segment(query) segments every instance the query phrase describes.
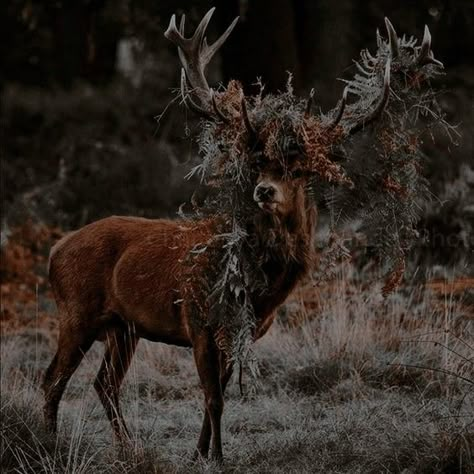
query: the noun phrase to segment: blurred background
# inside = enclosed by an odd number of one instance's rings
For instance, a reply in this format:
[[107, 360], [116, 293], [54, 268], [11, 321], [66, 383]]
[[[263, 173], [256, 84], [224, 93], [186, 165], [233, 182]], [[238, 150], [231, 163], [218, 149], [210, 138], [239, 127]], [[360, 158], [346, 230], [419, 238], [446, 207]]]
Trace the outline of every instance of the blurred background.
[[211, 5], [218, 7], [207, 33], [212, 42], [238, 14], [240, 21], [208, 72], [211, 84], [226, 83], [230, 78], [240, 80], [251, 94], [259, 76], [268, 92], [284, 89], [291, 71], [296, 94], [304, 96], [314, 86], [317, 92], [317, 102], [324, 112], [336, 105], [344, 84], [336, 79], [354, 75], [354, 61], [363, 47], [375, 51], [377, 27], [384, 34], [384, 16], [388, 16], [400, 34], [414, 35], [421, 40], [425, 23], [432, 30], [434, 55], [444, 63], [447, 71], [434, 86], [441, 91], [440, 103], [450, 122], [458, 125], [459, 137], [436, 136], [425, 143], [426, 169], [434, 199], [426, 206], [420, 228], [426, 238], [419, 243], [424, 253], [444, 264], [471, 255], [474, 214], [473, 109], [474, 73], [474, 2], [470, 0], [422, 0], [417, 2], [380, 0], [230, 0], [222, 1], [96, 0], [9, 0], [0, 6], [0, 59], [2, 224], [3, 233], [29, 219], [66, 230], [112, 214], [131, 214], [152, 217], [175, 216], [179, 205], [189, 199], [196, 183], [182, 179], [197, 158], [197, 147], [193, 140], [198, 123], [176, 100], [180, 69], [175, 48], [162, 36], [172, 13], [186, 13], [188, 36]]
[[[178, 95], [180, 68], [176, 48], [162, 36], [172, 14], [186, 13], [188, 36], [211, 5], [218, 7], [209, 26], [208, 39], [215, 40], [238, 14], [241, 20], [210, 66], [208, 77], [212, 86], [238, 78], [250, 94], [259, 76], [269, 93], [284, 89], [291, 71], [295, 92], [303, 97], [314, 87], [317, 103], [324, 112], [334, 107], [345, 85], [337, 78], [350, 78], [357, 72], [353, 62], [362, 48], [376, 50], [376, 28], [385, 36], [384, 17], [389, 17], [399, 34], [415, 35], [421, 41], [425, 23], [432, 31], [434, 56], [445, 64], [446, 72], [433, 84], [448, 120], [458, 126], [459, 135], [451, 139], [438, 131], [422, 145], [433, 199], [422, 207], [419, 242], [410, 257], [405, 286], [384, 300], [381, 295], [382, 280], [372, 273], [363, 244], [352, 260], [331, 269], [330, 279], [313, 274], [279, 310], [278, 321], [255, 348], [260, 371], [256, 392], [251, 377], [244, 375], [244, 398], [234, 381], [227, 391], [224, 438], [227, 472], [432, 472], [473, 474], [474, 340], [474, 143], [474, 0], [25, 0], [0, 1], [0, 144], [1, 172], [0, 335], [0, 472], [13, 472], [214, 472], [212, 464], [189, 464], [201, 424], [201, 391], [190, 349], [141, 341], [123, 390], [122, 406], [133, 435], [135, 449], [118, 450], [91, 384], [102, 357], [102, 346], [96, 343], [72, 380], [62, 406], [59, 438], [44, 430], [40, 381], [55, 352], [59, 324], [46, 273], [49, 248], [65, 232], [111, 214], [176, 217], [179, 206], [188, 200], [198, 183], [183, 178], [199, 158], [195, 139], [200, 122], [181, 105]], [[324, 207], [317, 245], [324, 247]]]

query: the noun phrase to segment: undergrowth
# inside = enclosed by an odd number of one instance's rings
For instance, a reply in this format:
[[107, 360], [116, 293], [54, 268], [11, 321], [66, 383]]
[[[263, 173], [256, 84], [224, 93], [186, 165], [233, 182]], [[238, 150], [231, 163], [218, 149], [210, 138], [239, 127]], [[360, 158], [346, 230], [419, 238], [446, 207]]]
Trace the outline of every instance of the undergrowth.
[[72, 379], [60, 408], [59, 434], [56, 440], [46, 431], [42, 422], [40, 380], [54, 349], [51, 337], [35, 339], [35, 335], [18, 327], [3, 332], [1, 343], [1, 472], [141, 473], [164, 472], [348, 472], [450, 472], [472, 473], [474, 454], [474, 371], [472, 358], [474, 343], [471, 314], [456, 293], [439, 295], [426, 288], [408, 288], [384, 300], [376, 288], [358, 283], [354, 268], [345, 266], [333, 281], [315, 290], [311, 282], [299, 289], [281, 312], [279, 320], [255, 347], [261, 369], [257, 387], [244, 373], [244, 394], [242, 398], [235, 379], [227, 391], [223, 431], [226, 459], [223, 469], [205, 461], [191, 461], [202, 420], [202, 396], [191, 352], [185, 349], [142, 341], [122, 390], [122, 408], [133, 434], [132, 447], [123, 451], [112, 440], [112, 433], [92, 385], [103, 350], [97, 342]]

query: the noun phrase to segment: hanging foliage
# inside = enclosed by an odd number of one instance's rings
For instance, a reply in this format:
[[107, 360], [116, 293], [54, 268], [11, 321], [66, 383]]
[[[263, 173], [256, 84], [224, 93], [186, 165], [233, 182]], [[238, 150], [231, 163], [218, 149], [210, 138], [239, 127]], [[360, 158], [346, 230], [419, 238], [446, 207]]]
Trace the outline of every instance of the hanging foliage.
[[[241, 85], [234, 80], [217, 93], [209, 88], [202, 73], [211, 56], [229, 34], [234, 24], [210, 47], [199, 39], [211, 17], [206, 16], [191, 40], [184, 40], [184, 20], [178, 32], [173, 18], [166, 35], [178, 45], [183, 65], [181, 94], [184, 102], [204, 117], [198, 141], [202, 161], [191, 173], [199, 176], [202, 182], [213, 189], [207, 200], [195, 210], [197, 214], [217, 217], [220, 225], [211, 242], [198, 257], [213, 262], [214, 273], [206, 276], [206, 283], [197, 282], [195, 287], [206, 288], [207, 324], [214, 328], [219, 347], [229, 355], [229, 361], [240, 362], [248, 357], [256, 320], [250, 296], [259, 288], [265, 291], [268, 276], [260, 269], [266, 257], [261, 246], [250, 238], [248, 223], [256, 219], [260, 211], [253, 198], [256, 171], [260, 160], [278, 163], [283, 171], [294, 178], [297, 173], [306, 177], [306, 194], [316, 200], [323, 196], [330, 212], [337, 217], [336, 223], [358, 218], [368, 245], [373, 246], [377, 260], [389, 268], [383, 290], [386, 295], [398, 286], [403, 276], [406, 253], [417, 237], [416, 226], [421, 205], [427, 194], [427, 183], [422, 174], [424, 157], [420, 147], [434, 125], [444, 124], [448, 133], [450, 129], [439, 109], [429, 81], [444, 69], [431, 52], [431, 38], [427, 26], [421, 44], [414, 38], [398, 38], [390, 22], [386, 20], [388, 38], [384, 39], [377, 31], [377, 50], [374, 55], [362, 50], [355, 76], [347, 81], [343, 96], [337, 107], [326, 114], [312, 114], [314, 91], [306, 101], [294, 95], [290, 76], [286, 90], [278, 94], [264, 94], [264, 87], [260, 83], [260, 93], [253, 97], [245, 97]], [[292, 235], [272, 235], [271, 229], [265, 236], [268, 249], [276, 248], [270, 244], [277, 239], [286, 239], [284, 260], [292, 261]], [[329, 267], [336, 257], [348, 252], [344, 247], [333, 243], [319, 261]], [[188, 80], [193, 89], [187, 90]], [[327, 271], [320, 268], [320, 275]]]

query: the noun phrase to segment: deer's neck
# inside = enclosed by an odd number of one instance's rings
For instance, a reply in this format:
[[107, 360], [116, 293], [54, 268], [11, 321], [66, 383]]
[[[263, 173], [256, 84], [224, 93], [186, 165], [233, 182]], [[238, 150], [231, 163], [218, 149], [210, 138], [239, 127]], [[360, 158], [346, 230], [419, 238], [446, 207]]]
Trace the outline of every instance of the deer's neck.
[[259, 244], [253, 249], [255, 262], [261, 268], [261, 285], [257, 285], [252, 296], [257, 322], [255, 337], [258, 338], [265, 333], [273, 320], [276, 307], [283, 303], [293, 289], [309, 270], [313, 260], [313, 240], [316, 217], [316, 210], [314, 206], [306, 206], [299, 208], [298, 214], [291, 215], [284, 219], [279, 219], [269, 215], [261, 216], [255, 224], [255, 239]]
[[316, 218], [316, 208], [303, 202], [295, 211], [283, 217], [267, 214], [261, 214], [256, 216], [249, 230], [250, 240], [255, 242], [252, 249], [256, 259], [263, 267], [268, 266], [274, 267], [279, 266], [283, 269], [289, 267], [302, 267], [303, 271], [307, 270], [311, 262], [314, 231]]

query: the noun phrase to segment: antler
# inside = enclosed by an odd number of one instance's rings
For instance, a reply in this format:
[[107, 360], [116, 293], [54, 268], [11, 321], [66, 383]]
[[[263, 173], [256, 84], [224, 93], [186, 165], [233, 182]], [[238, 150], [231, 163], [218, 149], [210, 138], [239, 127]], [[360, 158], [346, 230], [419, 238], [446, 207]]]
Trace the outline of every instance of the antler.
[[[173, 13], [168, 28], [164, 34], [166, 38], [173, 42], [178, 48], [179, 57], [183, 67], [181, 81], [181, 90], [184, 102], [192, 109], [206, 118], [224, 120], [224, 115], [219, 111], [212, 91], [207, 82], [205, 75], [205, 71], [206, 67], [212, 58], [228, 37], [238, 21], [238, 16], [234, 20], [218, 40], [215, 41], [212, 45], [208, 45], [205, 35], [208, 24], [215, 10], [213, 6], [202, 19], [191, 38], [184, 38], [185, 15], [182, 15], [180, 23], [179, 30], [176, 25], [176, 17]], [[197, 104], [191, 97], [187, 89], [186, 80], [201, 103]]]
[[389, 40], [389, 44], [390, 48], [391, 56], [392, 59], [396, 59], [398, 57], [399, 53], [399, 42], [397, 34], [392, 24], [386, 16], [385, 18], [385, 22]]
[[257, 141], [258, 139], [258, 134], [256, 130], [249, 117], [245, 96], [242, 95], [241, 104], [241, 108], [242, 118], [248, 133], [251, 141]]
[[347, 100], [348, 89], [347, 85], [344, 89], [343, 93], [342, 98], [339, 105], [338, 111], [334, 119], [328, 126], [328, 130], [331, 130], [337, 126], [341, 120], [343, 116]]
[[385, 68], [383, 87], [383, 92], [375, 108], [368, 115], [364, 117], [353, 126], [349, 131], [350, 134], [354, 134], [376, 120], [382, 113], [388, 101], [390, 93], [390, 84], [391, 58], [388, 58]]
[[[359, 95], [364, 86], [364, 76], [373, 78], [383, 66], [384, 72], [382, 91], [381, 95], [374, 109], [354, 124], [349, 119], [346, 123], [346, 132], [350, 134], [355, 133], [376, 120], [383, 112], [388, 102], [390, 94], [390, 82], [391, 66], [395, 60], [397, 65], [394, 71], [406, 70], [411, 71], [429, 64], [443, 67], [442, 63], [434, 58], [431, 48], [431, 33], [425, 24], [424, 34], [421, 46], [415, 48], [416, 53], [411, 57], [407, 51], [412, 51], [417, 39], [412, 37], [406, 40], [405, 35], [400, 39], [389, 19], [385, 18], [388, 42], [383, 39], [377, 29], [377, 39], [378, 51], [376, 57], [371, 56], [366, 50], [361, 53], [362, 59], [361, 63], [357, 63], [359, 70], [363, 75], [356, 76], [352, 83], [351, 91]], [[344, 117], [348, 90], [346, 86], [341, 100], [332, 120], [327, 127], [329, 131], [336, 127]], [[358, 108], [354, 105], [348, 107], [352, 113]]]
[[[389, 57], [386, 63], [384, 75], [383, 90], [382, 94], [375, 108], [367, 115], [363, 117], [354, 125], [349, 129], [348, 133], [353, 134], [359, 131], [377, 119], [382, 113], [388, 101], [390, 93], [390, 78], [391, 58]], [[343, 92], [342, 98], [339, 104], [338, 110], [334, 118], [327, 127], [327, 130], [332, 130], [339, 124], [344, 114], [347, 101], [348, 88], [347, 85]]]
[[417, 62], [420, 66], [428, 64], [433, 64], [441, 67], [445, 67], [441, 61], [435, 59], [433, 53], [431, 49], [431, 34], [427, 25], [425, 25], [424, 34], [422, 42], [417, 59]]
[[312, 108], [314, 100], [315, 90], [313, 87], [310, 91], [305, 110], [305, 115], [309, 116], [311, 113]]
[[[186, 75], [185, 70], [183, 67], [181, 70], [181, 93], [183, 101], [187, 106], [199, 115], [210, 120], [214, 120], [214, 116], [206, 109], [195, 103], [187, 89], [186, 80]], [[213, 96], [212, 92], [210, 91], [211, 95]]]

